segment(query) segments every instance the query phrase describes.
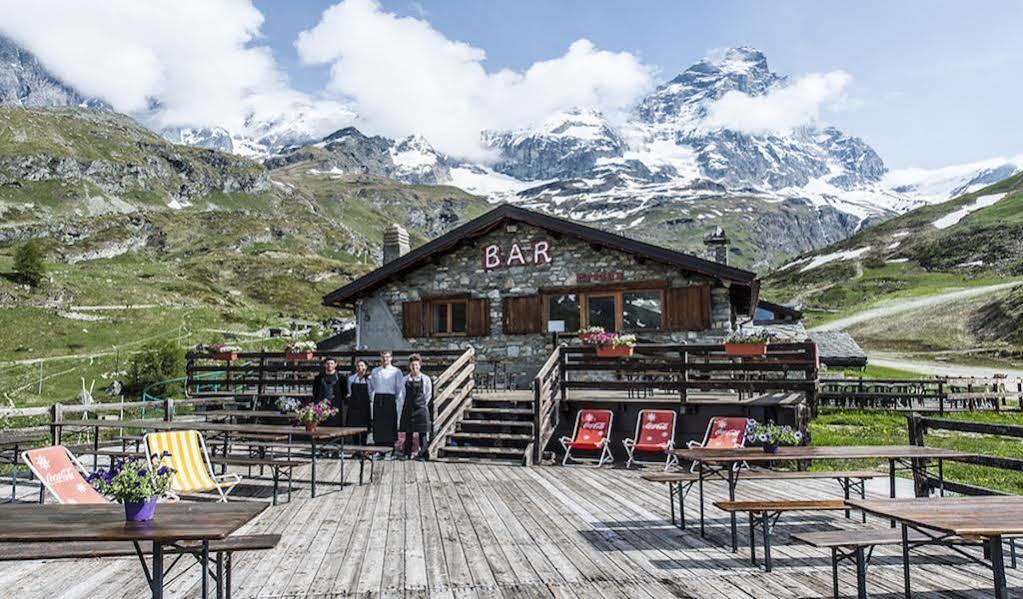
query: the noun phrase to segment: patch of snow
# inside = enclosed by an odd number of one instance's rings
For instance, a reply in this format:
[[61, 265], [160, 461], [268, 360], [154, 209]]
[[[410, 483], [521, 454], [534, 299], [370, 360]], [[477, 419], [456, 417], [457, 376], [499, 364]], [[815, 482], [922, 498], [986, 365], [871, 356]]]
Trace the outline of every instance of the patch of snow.
[[974, 261], [966, 262], [956, 265], [962, 267], [975, 267], [984, 266], [985, 262], [982, 260], [976, 260]]
[[907, 258], [894, 258], [896, 259], [892, 259], [886, 260], [886, 263], [893, 264], [905, 263], [909, 261], [909, 259]]
[[1003, 198], [1006, 194], [1002, 193], [1000, 194], [991, 194], [978, 197], [974, 202], [942, 217], [932, 223], [937, 229], [946, 229], [956, 224], [971, 213], [994, 204]]
[[998, 158], [982, 161], [933, 169], [910, 168], [893, 170], [887, 173], [882, 181], [885, 187], [910, 195], [927, 203], [939, 203], [981, 189], [1023, 169], [1023, 154], [1009, 158]]
[[872, 248], [870, 246], [866, 246], [853, 250], [845, 250], [813, 257], [810, 262], [801, 268], [799, 272], [805, 272], [831, 262], [838, 261], [856, 259], [863, 255]]
[[189, 201], [180, 201], [177, 199], [173, 199], [167, 204], [169, 208], [175, 210], [179, 210], [188, 207], [192, 205]]
[[489, 168], [476, 166], [460, 166], [450, 169], [451, 184], [470, 193], [487, 196], [491, 201], [499, 201], [506, 196], [536, 185], [541, 185], [547, 182], [524, 182], [507, 175], [496, 172]]

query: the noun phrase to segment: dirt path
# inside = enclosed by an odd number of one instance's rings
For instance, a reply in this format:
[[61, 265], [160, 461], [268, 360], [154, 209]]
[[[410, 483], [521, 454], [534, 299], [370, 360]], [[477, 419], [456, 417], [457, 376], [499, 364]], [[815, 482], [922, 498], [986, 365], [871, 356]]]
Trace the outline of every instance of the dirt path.
[[860, 323], [887, 317], [906, 312], [914, 311], [954, 301], [980, 296], [1015, 287], [1023, 284], [1023, 280], [1016, 280], [1005, 283], [978, 287], [965, 288], [920, 298], [893, 300], [882, 302], [876, 306], [862, 311], [847, 317], [837, 319], [810, 329], [818, 331], [839, 331]]
[[944, 376], [963, 376], [990, 377], [997, 372], [1011, 377], [1018, 377], [1023, 378], [1023, 370], [1000, 367], [990, 367], [963, 365], [951, 363], [904, 357], [897, 354], [884, 352], [868, 352], [868, 362], [872, 365], [905, 370], [922, 374]]

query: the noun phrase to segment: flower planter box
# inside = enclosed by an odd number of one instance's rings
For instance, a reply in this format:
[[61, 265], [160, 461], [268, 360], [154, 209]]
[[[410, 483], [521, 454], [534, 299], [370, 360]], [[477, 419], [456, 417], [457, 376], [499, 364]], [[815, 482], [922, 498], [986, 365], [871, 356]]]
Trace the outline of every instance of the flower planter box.
[[236, 361], [238, 357], [238, 352], [216, 352], [211, 354], [211, 359], [218, 360], [224, 360], [230, 362]]
[[740, 357], [762, 357], [767, 355], [767, 344], [733, 343], [725, 343], [724, 347], [726, 355]]
[[285, 355], [288, 361], [305, 361], [312, 360], [314, 355], [314, 351], [287, 351]]
[[601, 347], [597, 346], [595, 349], [597, 357], [604, 358], [623, 358], [632, 356], [634, 351], [634, 346]]
[[318, 424], [316, 423], [304, 423], [305, 430], [309, 432], [315, 432], [317, 429]]

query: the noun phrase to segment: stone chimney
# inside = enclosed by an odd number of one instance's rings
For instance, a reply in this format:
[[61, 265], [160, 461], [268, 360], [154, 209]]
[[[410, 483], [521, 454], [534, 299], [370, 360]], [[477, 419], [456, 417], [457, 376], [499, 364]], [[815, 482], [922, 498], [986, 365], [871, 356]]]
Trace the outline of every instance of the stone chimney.
[[408, 232], [400, 224], [393, 224], [383, 232], [383, 263], [386, 264], [409, 252], [409, 239]]
[[707, 247], [711, 259], [722, 264], [727, 264], [727, 247], [730, 243], [725, 233], [721, 227], [717, 226], [714, 231], [705, 236], [704, 243]]

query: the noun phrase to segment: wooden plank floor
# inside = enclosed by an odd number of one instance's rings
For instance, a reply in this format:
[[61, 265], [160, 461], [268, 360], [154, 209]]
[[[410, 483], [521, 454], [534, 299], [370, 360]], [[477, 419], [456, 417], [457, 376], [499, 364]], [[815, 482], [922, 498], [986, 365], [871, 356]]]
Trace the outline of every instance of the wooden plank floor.
[[[781, 522], [774, 546], [774, 571], [768, 575], [748, 563], [748, 548], [733, 555], [728, 548], [727, 516], [708, 505], [709, 535], [705, 541], [696, 530], [680, 531], [668, 522], [666, 488], [640, 480], [637, 472], [611, 468], [540, 466], [531, 468], [465, 463], [379, 462], [373, 483], [330, 490], [313, 500], [303, 488], [290, 503], [271, 508], [243, 532], [275, 532], [284, 535], [276, 550], [238, 556], [234, 567], [235, 598], [362, 597], [494, 597], [527, 598], [617, 597], [796, 598], [831, 596], [830, 560], [826, 551], [789, 543], [789, 532], [864, 526], [839, 514], [787, 514]], [[92, 599], [145, 597], [147, 589], [136, 559], [0, 563], [0, 587], [6, 596], [28, 599], [57, 597]], [[913, 555], [914, 598], [990, 597], [990, 572], [945, 550], [930, 549]], [[840, 496], [839, 486], [831, 481], [749, 481], [740, 485], [738, 498], [826, 498]], [[902, 597], [901, 556], [897, 548], [879, 548], [868, 572], [871, 597]], [[197, 572], [193, 569], [169, 585], [167, 597], [198, 597]], [[854, 573], [845, 565], [840, 571], [842, 594], [854, 597]], [[1023, 596], [1023, 574], [1010, 568], [1008, 575], [1013, 596]], [[694, 493], [686, 504], [690, 523], [698, 516]], [[707, 485], [714, 500], [724, 495], [723, 483]], [[336, 464], [323, 466], [324, 476], [337, 476]], [[746, 542], [744, 518], [740, 518], [740, 546]], [[884, 527], [887, 523], [871, 519], [867, 526]]]

